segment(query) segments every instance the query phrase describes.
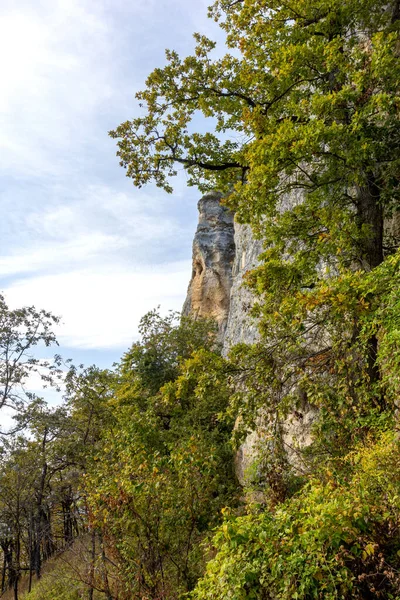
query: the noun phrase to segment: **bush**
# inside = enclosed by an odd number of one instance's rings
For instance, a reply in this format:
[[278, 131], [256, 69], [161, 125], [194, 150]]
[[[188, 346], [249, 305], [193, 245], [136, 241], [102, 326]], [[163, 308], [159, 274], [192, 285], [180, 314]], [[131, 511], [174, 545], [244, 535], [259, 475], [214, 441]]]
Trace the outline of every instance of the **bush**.
[[375, 598], [392, 599], [400, 597], [400, 541], [398, 534], [400, 523], [400, 465], [398, 460], [400, 444], [391, 434], [384, 434], [378, 443], [360, 449], [344, 459], [342, 472], [334, 474], [327, 470], [321, 479], [311, 481], [296, 495], [282, 504], [273, 512], [254, 512], [243, 517], [227, 518], [215, 536], [216, 556], [208, 565], [207, 572], [192, 596], [195, 600], [244, 600], [272, 598], [282, 600], [321, 598], [326, 599]]

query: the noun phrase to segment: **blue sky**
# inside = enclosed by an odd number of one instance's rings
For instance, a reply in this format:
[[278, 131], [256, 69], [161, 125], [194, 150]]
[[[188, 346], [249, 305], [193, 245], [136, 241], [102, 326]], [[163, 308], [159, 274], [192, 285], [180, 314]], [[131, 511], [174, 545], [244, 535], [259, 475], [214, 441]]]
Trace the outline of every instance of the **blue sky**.
[[164, 48], [173, 48], [184, 55], [193, 49], [192, 32], [199, 31], [215, 38], [219, 36], [217, 26], [206, 18], [208, 0], [25, 0], [14, 1], [2, 0], [0, 8], [0, 58], [2, 77], [2, 92], [0, 98], [0, 191], [2, 200], [0, 273], [2, 290], [11, 307], [33, 304], [63, 317], [58, 332], [61, 354], [78, 362], [108, 366], [120, 357], [136, 336], [139, 318], [148, 310], [160, 304], [164, 310], [181, 308], [191, 273], [191, 245], [197, 221], [198, 190], [187, 188], [184, 172], [175, 182], [175, 193], [171, 196], [151, 186], [137, 191], [118, 165], [115, 143], [106, 133], [123, 121], [136, 115], [138, 108], [133, 94], [143, 87], [146, 76], [154, 67], [164, 64]]

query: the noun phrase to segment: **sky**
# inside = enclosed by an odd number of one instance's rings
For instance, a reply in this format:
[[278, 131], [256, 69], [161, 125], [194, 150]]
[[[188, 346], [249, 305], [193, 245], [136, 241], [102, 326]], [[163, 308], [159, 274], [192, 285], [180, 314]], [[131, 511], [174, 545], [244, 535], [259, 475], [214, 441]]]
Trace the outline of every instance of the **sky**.
[[107, 367], [117, 360], [136, 338], [140, 316], [160, 304], [163, 312], [182, 308], [191, 272], [191, 246], [197, 222], [198, 190], [187, 187], [184, 171], [174, 182], [174, 195], [168, 195], [152, 185], [137, 191], [118, 165], [115, 142], [106, 133], [120, 123], [139, 114], [135, 93], [144, 87], [145, 78], [154, 68], [165, 64], [164, 48], [176, 49], [182, 55], [190, 53], [194, 44], [192, 33], [197, 30], [215, 39], [221, 36], [216, 24], [206, 19], [208, 0], [4, 0], [0, 4], [0, 67], [2, 78], [0, 101], [0, 191], [2, 203], [0, 273], [0, 288], [11, 308], [32, 304], [62, 317], [57, 332], [60, 347], [56, 351], [76, 362]]

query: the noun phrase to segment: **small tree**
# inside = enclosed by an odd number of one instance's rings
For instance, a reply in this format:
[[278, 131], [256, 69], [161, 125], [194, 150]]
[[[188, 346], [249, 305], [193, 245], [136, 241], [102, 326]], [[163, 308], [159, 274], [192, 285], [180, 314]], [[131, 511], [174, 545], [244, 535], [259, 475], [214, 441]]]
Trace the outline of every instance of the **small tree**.
[[11, 310], [7, 305], [3, 296], [0, 296], [0, 409], [8, 407], [14, 410], [21, 409], [27, 397], [25, 386], [29, 376], [33, 373], [38, 373], [45, 384], [59, 382], [60, 370], [60, 357], [56, 356], [54, 361], [43, 360], [35, 355], [35, 348], [41, 344], [47, 347], [57, 343], [53, 328], [59, 322], [59, 318], [44, 310], [38, 310], [33, 307], [27, 307]]

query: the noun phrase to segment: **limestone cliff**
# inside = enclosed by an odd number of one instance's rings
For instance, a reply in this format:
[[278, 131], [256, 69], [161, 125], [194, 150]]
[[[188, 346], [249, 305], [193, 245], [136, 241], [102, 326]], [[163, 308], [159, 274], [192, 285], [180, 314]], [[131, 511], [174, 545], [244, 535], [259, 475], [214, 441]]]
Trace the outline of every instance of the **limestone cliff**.
[[[258, 340], [257, 323], [250, 317], [250, 310], [255, 300], [250, 290], [243, 285], [244, 274], [258, 264], [258, 258], [263, 248], [262, 241], [255, 239], [249, 226], [234, 222], [233, 215], [220, 204], [221, 194], [213, 193], [202, 197], [198, 203], [199, 213], [199, 222], [193, 244], [193, 271], [182, 313], [215, 318], [218, 322], [223, 349], [223, 353], [227, 355], [231, 347], [240, 342], [252, 344]], [[283, 440], [287, 447], [288, 459], [295, 465], [297, 458], [296, 446], [305, 447], [310, 441], [310, 429], [316, 413], [308, 407], [304, 407], [301, 414], [297, 413], [289, 416], [282, 426]], [[239, 481], [245, 484], [258, 450], [263, 445], [262, 434], [262, 415], [259, 416], [259, 429], [250, 434], [240, 448], [236, 457], [236, 470]], [[299, 198], [295, 196], [285, 202], [298, 202]]]
[[258, 257], [262, 250], [262, 242], [255, 239], [249, 226], [236, 223], [231, 212], [221, 204], [221, 195], [217, 193], [209, 193], [198, 201], [199, 221], [193, 242], [192, 265], [192, 276], [190, 281], [186, 300], [183, 307], [183, 314], [196, 316], [212, 317], [217, 320], [220, 330], [224, 353], [227, 354], [230, 348], [239, 342], [252, 343], [256, 341], [258, 336], [257, 325], [251, 319], [249, 312], [254, 300], [253, 295], [243, 284], [243, 278], [246, 272], [258, 264]]
[[[244, 274], [258, 264], [258, 258], [263, 248], [262, 241], [255, 239], [249, 226], [237, 224], [229, 210], [220, 204], [221, 194], [212, 193], [201, 198], [198, 204], [199, 212], [199, 222], [193, 245], [193, 270], [186, 301], [183, 310], [184, 314], [213, 317], [218, 322], [223, 349], [223, 353], [227, 355], [231, 347], [240, 342], [252, 344], [258, 340], [258, 326], [251, 317], [250, 310], [255, 300], [250, 290], [243, 285]], [[294, 468], [302, 469], [298, 449], [306, 447], [311, 441], [311, 428], [318, 414], [316, 410], [305, 403], [287, 417], [280, 425], [288, 459]], [[258, 428], [249, 435], [240, 448], [236, 457], [236, 470], [239, 480], [244, 484], [260, 448], [265, 444], [263, 440], [263, 414], [258, 415]], [[398, 246], [400, 239], [400, 213], [396, 213], [392, 218], [385, 221], [385, 237], [388, 247]], [[282, 211], [301, 201], [301, 193], [297, 191], [282, 200]]]
[[[257, 265], [258, 257], [262, 250], [262, 243], [255, 239], [249, 226], [235, 223], [231, 212], [220, 204], [221, 195], [215, 193], [204, 196], [198, 203], [199, 213], [199, 221], [193, 244], [192, 275], [182, 313], [196, 316], [209, 316], [217, 319], [224, 355], [228, 354], [230, 348], [239, 342], [254, 343], [258, 336], [257, 324], [250, 318], [249, 311], [254, 302], [252, 294], [243, 284], [243, 277], [247, 271]], [[253, 432], [241, 446], [236, 458], [236, 470], [239, 481], [244, 484], [246, 479], [246, 475], [256, 454], [256, 449], [259, 439], [257, 432]]]
[[[229, 312], [226, 329], [223, 338], [223, 353], [227, 355], [231, 347], [240, 342], [251, 344], [257, 342], [259, 335], [257, 323], [252, 318], [250, 312], [255, 300], [250, 290], [243, 284], [244, 277], [247, 272], [259, 264], [259, 256], [263, 249], [263, 242], [255, 238], [250, 227], [235, 222], [235, 255], [232, 272], [232, 281]], [[296, 411], [288, 416], [281, 424], [282, 436], [289, 462], [294, 466], [300, 468], [298, 448], [303, 448], [311, 443], [311, 428], [317, 413], [309, 405], [303, 405], [301, 411]], [[252, 466], [259, 452], [265, 444], [263, 418], [260, 414], [258, 421], [259, 426], [257, 430], [249, 434], [239, 449], [236, 456], [236, 473], [240, 482], [245, 485], [253, 471]], [[298, 196], [286, 200], [286, 203], [298, 201]]]
[[234, 226], [235, 234], [234, 232], [235, 255], [232, 270], [232, 281], [230, 293], [230, 303], [226, 329], [223, 339], [223, 354], [228, 354], [230, 348], [236, 344], [242, 342], [251, 344], [258, 340], [258, 329], [256, 324], [250, 315], [250, 310], [254, 303], [254, 297], [250, 290], [244, 285], [243, 279], [245, 274], [259, 263], [258, 257], [262, 251], [262, 242], [254, 238], [251, 229], [248, 225], [242, 225], [235, 222]]
[[220, 203], [221, 195], [217, 193], [206, 194], [198, 203], [199, 215], [199, 221], [193, 244], [192, 265], [193, 267], [186, 300], [183, 309], [183, 314], [190, 314], [196, 317], [212, 317], [217, 321], [222, 339], [224, 335], [229, 313], [232, 279], [232, 267], [235, 257], [234, 222], [232, 213]]

